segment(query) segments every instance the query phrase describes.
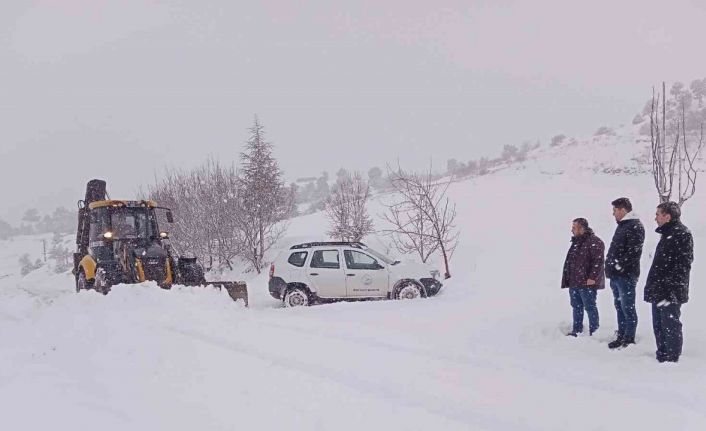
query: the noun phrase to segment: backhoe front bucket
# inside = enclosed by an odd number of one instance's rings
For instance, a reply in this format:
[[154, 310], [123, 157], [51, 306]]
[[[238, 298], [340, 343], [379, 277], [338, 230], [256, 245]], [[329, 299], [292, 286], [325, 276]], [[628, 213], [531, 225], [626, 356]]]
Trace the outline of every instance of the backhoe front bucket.
[[220, 288], [225, 288], [231, 298], [235, 301], [241, 299], [246, 307], [248, 306], [248, 295], [247, 286], [245, 282], [207, 282], [208, 285], [212, 285], [216, 286]]
[[231, 298], [235, 301], [239, 300], [239, 299], [243, 301], [245, 306], [248, 307], [248, 297], [247, 286], [245, 282], [216, 281], [208, 281], [205, 283], [178, 283], [187, 286], [212, 286], [216, 287], [220, 290], [225, 288]]

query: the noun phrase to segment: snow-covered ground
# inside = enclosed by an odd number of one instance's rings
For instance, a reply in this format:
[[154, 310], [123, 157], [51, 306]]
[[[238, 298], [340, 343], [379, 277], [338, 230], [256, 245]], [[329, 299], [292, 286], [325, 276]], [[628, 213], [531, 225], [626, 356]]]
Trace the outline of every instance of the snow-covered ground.
[[[461, 242], [452, 261], [452, 276], [439, 296], [424, 301], [343, 303], [300, 309], [282, 309], [267, 295], [266, 274], [248, 279], [252, 307], [245, 309], [221, 291], [184, 288], [164, 291], [151, 284], [115, 287], [108, 297], [91, 292], [74, 293], [72, 276], [42, 269], [20, 278], [17, 260], [22, 253], [39, 251], [37, 236], [0, 242], [0, 413], [5, 429], [210, 430], [252, 429], [519, 430], [706, 430], [706, 300], [702, 287], [706, 281], [700, 249], [706, 241], [706, 194], [701, 190], [685, 205], [683, 220], [693, 231], [696, 245], [690, 302], [683, 307], [685, 351], [679, 364], [659, 364], [655, 359], [649, 305], [639, 300], [637, 344], [619, 352], [607, 348], [617, 324], [609, 288], [598, 294], [602, 328], [595, 337], [566, 338], [572, 316], [567, 292], [559, 289], [560, 273], [570, 237], [571, 219], [584, 216], [607, 244], [615, 228], [610, 202], [621, 195], [630, 197], [648, 232], [639, 287], [639, 299], [658, 236], [654, 231], [655, 193], [650, 175], [605, 174], [604, 168], [637, 166], [631, 159], [641, 150], [629, 133], [535, 152], [525, 164], [451, 185], [450, 195], [458, 205]], [[294, 219], [289, 229], [290, 239], [321, 238], [326, 227], [322, 213]], [[381, 213], [382, 205], [374, 200], [370, 212]]]

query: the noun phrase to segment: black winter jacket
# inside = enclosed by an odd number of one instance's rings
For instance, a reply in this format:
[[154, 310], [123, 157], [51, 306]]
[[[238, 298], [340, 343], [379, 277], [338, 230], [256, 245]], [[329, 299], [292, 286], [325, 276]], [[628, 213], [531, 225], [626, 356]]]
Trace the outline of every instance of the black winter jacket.
[[693, 259], [693, 238], [690, 230], [679, 221], [671, 221], [656, 229], [656, 232], [661, 234], [661, 238], [658, 243], [645, 285], [644, 298], [646, 302], [655, 303], [666, 301], [682, 304], [688, 302], [688, 296], [690, 272]]
[[645, 231], [641, 221], [629, 212], [624, 219], [619, 221], [607, 253], [605, 267], [606, 277], [611, 278], [625, 277], [637, 280], [640, 274], [640, 262], [645, 236]]

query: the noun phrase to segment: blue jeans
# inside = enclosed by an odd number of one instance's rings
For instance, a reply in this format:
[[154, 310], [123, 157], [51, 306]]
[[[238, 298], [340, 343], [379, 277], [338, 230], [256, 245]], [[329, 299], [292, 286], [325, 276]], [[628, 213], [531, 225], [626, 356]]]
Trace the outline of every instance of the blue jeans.
[[667, 305], [660, 306], [656, 304], [652, 304], [652, 311], [653, 327], [657, 346], [656, 357], [658, 361], [678, 361], [682, 351], [683, 338], [682, 331], [682, 325], [680, 321], [681, 309], [681, 304], [671, 303]]
[[610, 286], [613, 292], [614, 303], [617, 313], [618, 333], [620, 338], [625, 340], [634, 341], [638, 319], [635, 306], [636, 286], [637, 280], [624, 277], [618, 277], [610, 279]]
[[579, 333], [583, 331], [583, 325], [584, 309], [588, 315], [589, 323], [589, 329], [592, 334], [599, 326], [599, 314], [596, 304], [597, 292], [597, 288], [579, 287], [574, 288], [569, 288], [570, 302], [573, 309], [573, 332]]

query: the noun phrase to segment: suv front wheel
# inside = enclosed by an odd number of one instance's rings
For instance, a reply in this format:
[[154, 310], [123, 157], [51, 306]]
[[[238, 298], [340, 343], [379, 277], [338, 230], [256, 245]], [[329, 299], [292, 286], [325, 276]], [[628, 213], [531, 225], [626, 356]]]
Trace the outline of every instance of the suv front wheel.
[[423, 289], [415, 283], [410, 281], [401, 284], [395, 289], [394, 294], [394, 299], [415, 299], [422, 298], [424, 295]]
[[308, 291], [303, 288], [297, 287], [288, 289], [283, 299], [284, 307], [291, 307], [306, 306], [310, 305], [310, 297]]

